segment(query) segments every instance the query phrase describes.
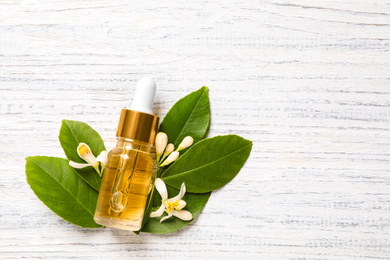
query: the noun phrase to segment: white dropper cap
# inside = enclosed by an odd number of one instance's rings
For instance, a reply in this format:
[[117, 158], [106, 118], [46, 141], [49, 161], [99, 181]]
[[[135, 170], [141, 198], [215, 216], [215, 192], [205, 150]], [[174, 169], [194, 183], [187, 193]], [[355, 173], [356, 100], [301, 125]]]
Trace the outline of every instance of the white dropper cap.
[[140, 80], [137, 84], [132, 104], [129, 110], [133, 110], [145, 113], [152, 114], [153, 114], [152, 109], [153, 104], [156, 90], [156, 85], [153, 79], [145, 77]]

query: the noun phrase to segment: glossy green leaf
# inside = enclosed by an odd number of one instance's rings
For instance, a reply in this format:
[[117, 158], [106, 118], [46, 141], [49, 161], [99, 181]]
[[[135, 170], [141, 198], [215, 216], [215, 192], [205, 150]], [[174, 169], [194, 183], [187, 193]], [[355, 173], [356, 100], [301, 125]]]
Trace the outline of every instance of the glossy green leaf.
[[[96, 158], [105, 148], [103, 141], [99, 134], [92, 128], [87, 124], [83, 122], [68, 120], [63, 120], [60, 131], [59, 138], [62, 147], [68, 159], [80, 163], [87, 163], [77, 155], [77, 149], [78, 145], [82, 142], [87, 144], [91, 149]], [[99, 191], [100, 186], [101, 182], [101, 178], [95, 170], [91, 166], [81, 169], [75, 169], [75, 170], [83, 180], [96, 190]]]
[[185, 182], [188, 192], [197, 193], [205, 193], [222, 187], [233, 179], [240, 170], [249, 156], [252, 148], [252, 142], [236, 135], [229, 135], [225, 136], [219, 136], [212, 138], [202, 140], [193, 146], [174, 163], [164, 174], [163, 179], [167, 185], [179, 189], [182, 183]]
[[166, 115], [161, 123], [159, 131], [168, 134], [169, 143], [173, 143], [176, 148], [186, 136], [192, 136], [195, 143], [203, 138], [208, 128], [210, 120], [210, 110], [208, 92], [208, 87], [204, 87], [194, 92], [193, 92], [176, 102]]
[[[182, 199], [188, 203], [184, 209], [191, 212], [193, 216], [193, 220], [189, 221], [184, 221], [174, 216], [163, 222], [161, 224], [159, 220], [167, 214], [165, 212], [161, 217], [155, 218], [150, 218], [146, 225], [142, 228], [141, 232], [156, 233], [160, 233], [160, 234], [173, 232], [178, 230], [186, 226], [192, 222], [198, 215], [202, 210], [206, 204], [211, 194], [210, 192], [208, 193], [198, 194], [190, 193], [186, 193]], [[174, 197], [180, 192], [177, 189], [167, 186], [169, 197]], [[159, 207], [161, 204], [161, 198], [156, 190], [156, 196], [154, 202], [154, 207]]]
[[67, 160], [59, 158], [42, 156], [26, 157], [26, 171], [27, 181], [34, 192], [42, 202], [58, 215], [70, 223], [83, 227], [92, 228], [102, 227], [95, 223], [93, 219], [97, 201], [98, 193], [81, 179], [69, 165]]

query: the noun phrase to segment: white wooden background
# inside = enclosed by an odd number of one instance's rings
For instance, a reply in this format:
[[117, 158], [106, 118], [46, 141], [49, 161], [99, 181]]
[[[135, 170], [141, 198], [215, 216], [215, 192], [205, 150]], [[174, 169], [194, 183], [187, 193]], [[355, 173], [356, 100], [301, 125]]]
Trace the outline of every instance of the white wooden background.
[[[173, 259], [390, 259], [390, 1], [336, 0], [326, 1], [284, 0], [164, 1], [68, 0], [38, 1], [0, 0], [0, 166], [0, 255], [1, 259], [40, 258], [118, 259], [139, 258]], [[238, 134], [254, 142], [252, 153], [244, 168], [230, 184], [214, 193], [200, 216], [192, 224], [178, 232], [167, 235], [142, 234], [138, 236], [125, 231], [108, 229], [90, 230], [77, 227], [62, 220], [39, 201], [25, 181], [25, 156], [38, 155], [64, 156], [58, 141], [58, 134], [62, 118], [87, 122], [99, 132], [111, 147], [121, 108], [129, 106], [136, 81], [145, 76], [153, 77], [158, 85], [155, 112], [162, 117], [179, 98], [205, 85], [210, 88], [212, 119], [209, 135]]]

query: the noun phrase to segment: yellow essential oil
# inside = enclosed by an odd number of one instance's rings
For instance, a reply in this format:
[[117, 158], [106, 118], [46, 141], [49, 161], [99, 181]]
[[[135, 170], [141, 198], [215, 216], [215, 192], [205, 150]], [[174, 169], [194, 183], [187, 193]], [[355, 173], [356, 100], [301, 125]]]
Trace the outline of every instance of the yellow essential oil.
[[[151, 153], [153, 146], [158, 124], [158, 117], [151, 113], [151, 106], [153, 102], [155, 90], [155, 83], [148, 79], [142, 79], [138, 84], [134, 100], [138, 99], [149, 100], [149, 104], [150, 110], [136, 106], [134, 108], [135, 100], [131, 109], [122, 109], [117, 131], [117, 142], [116, 147], [111, 150], [108, 155], [108, 159], [104, 171], [94, 218], [96, 222], [102, 225], [127, 230], [136, 231], [140, 229], [147, 201], [148, 195], [152, 190], [155, 178], [153, 173], [154, 163]], [[154, 95], [150, 98], [151, 93]]]

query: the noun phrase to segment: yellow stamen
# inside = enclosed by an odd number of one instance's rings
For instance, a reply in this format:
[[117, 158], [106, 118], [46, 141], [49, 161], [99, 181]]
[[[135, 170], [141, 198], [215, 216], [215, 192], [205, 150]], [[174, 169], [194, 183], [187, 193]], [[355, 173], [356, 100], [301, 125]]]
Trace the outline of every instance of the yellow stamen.
[[87, 146], [84, 145], [79, 147], [79, 152], [80, 156], [83, 156], [87, 154], [88, 152], [89, 154], [89, 150]]
[[181, 210], [178, 206], [180, 205], [179, 200], [175, 202], [167, 202], [167, 213], [170, 213], [173, 209], [180, 210]]

